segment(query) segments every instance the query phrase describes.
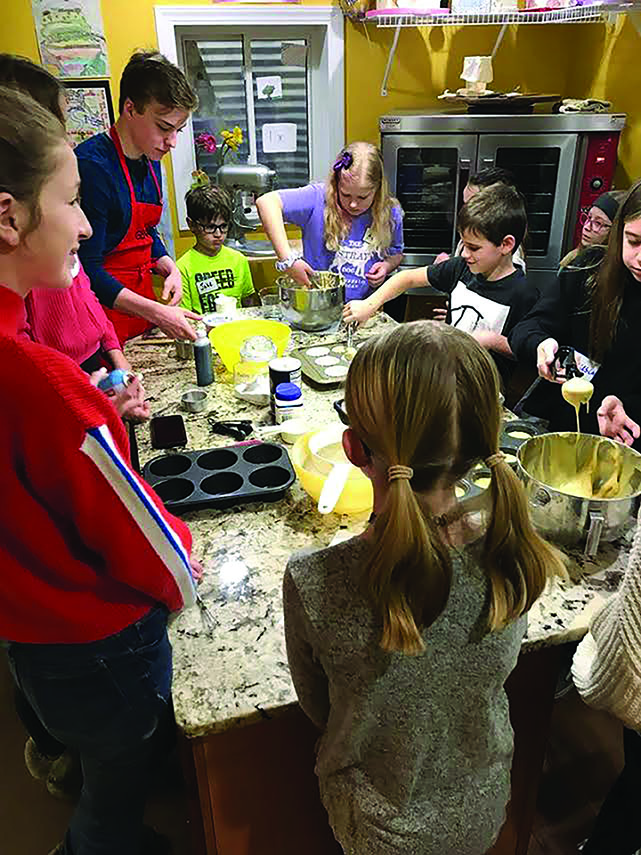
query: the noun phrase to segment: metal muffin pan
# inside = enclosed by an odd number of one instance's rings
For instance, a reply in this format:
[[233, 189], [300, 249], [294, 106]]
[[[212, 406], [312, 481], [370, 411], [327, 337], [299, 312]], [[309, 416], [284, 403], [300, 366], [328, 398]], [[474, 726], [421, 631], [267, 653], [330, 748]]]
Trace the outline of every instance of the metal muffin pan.
[[500, 449], [504, 454], [509, 455], [509, 463], [516, 472], [516, 453], [522, 444], [528, 439], [534, 436], [537, 436], [545, 432], [541, 426], [528, 421], [515, 419], [507, 422], [504, 425], [499, 444]]
[[[320, 343], [295, 350], [289, 355], [300, 360], [301, 364], [301, 373], [311, 386], [320, 386], [324, 388], [334, 388], [343, 386], [351, 360], [345, 358], [345, 353], [347, 346], [344, 340], [336, 340], [332, 342]], [[319, 365], [317, 361], [326, 357], [336, 360], [330, 365]], [[343, 373], [339, 376], [333, 376], [332, 371], [328, 373], [327, 368], [338, 369]], [[318, 353], [321, 349], [327, 352]]]
[[177, 512], [207, 508], [219, 509], [252, 502], [271, 502], [280, 500], [295, 480], [295, 473], [286, 450], [281, 444], [265, 442], [188, 451], [155, 457], [146, 464], [143, 470], [143, 476], [163, 500], [168, 509]]

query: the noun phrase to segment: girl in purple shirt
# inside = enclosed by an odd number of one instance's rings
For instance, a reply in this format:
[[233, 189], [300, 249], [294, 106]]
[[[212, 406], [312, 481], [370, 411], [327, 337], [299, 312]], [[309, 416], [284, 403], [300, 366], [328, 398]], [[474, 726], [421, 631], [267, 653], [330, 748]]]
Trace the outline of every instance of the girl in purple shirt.
[[[272, 242], [279, 260], [276, 266], [304, 286], [311, 287], [309, 274], [315, 270], [330, 270], [342, 274], [345, 280], [345, 301], [365, 298], [400, 265], [403, 250], [402, 211], [397, 200], [392, 197], [378, 149], [370, 143], [357, 142], [349, 145], [340, 152], [325, 183], [312, 183], [300, 188], [275, 191], [259, 197], [257, 207], [266, 233]], [[303, 256], [291, 250], [285, 228], [285, 221], [300, 226], [303, 234]]]

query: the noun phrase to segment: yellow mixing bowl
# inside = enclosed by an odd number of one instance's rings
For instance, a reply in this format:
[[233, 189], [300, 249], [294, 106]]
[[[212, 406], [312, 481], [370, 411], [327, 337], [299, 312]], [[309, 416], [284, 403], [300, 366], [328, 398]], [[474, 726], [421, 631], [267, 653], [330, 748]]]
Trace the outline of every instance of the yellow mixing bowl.
[[[290, 452], [290, 457], [299, 480], [303, 488], [317, 504], [327, 475], [316, 470], [309, 447], [309, 438], [314, 435], [315, 430], [300, 437], [296, 442]], [[370, 480], [355, 466], [349, 476], [345, 486], [334, 508], [334, 513], [343, 514], [360, 514], [371, 510], [373, 506], [373, 492]]]
[[263, 319], [244, 319], [221, 324], [210, 331], [209, 335], [212, 345], [218, 353], [227, 370], [232, 373], [235, 365], [240, 361], [240, 350], [245, 340], [254, 336], [266, 336], [272, 340], [277, 349], [278, 356], [282, 356], [290, 339], [291, 331], [288, 325], [281, 322]]

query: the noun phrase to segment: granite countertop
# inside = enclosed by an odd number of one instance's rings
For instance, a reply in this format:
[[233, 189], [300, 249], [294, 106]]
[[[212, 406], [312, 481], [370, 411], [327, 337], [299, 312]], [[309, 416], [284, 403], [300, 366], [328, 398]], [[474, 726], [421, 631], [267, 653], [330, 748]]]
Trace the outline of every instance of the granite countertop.
[[[321, 548], [338, 539], [361, 533], [367, 525], [366, 516], [321, 515], [297, 481], [281, 502], [252, 504], [224, 510], [203, 510], [182, 515], [194, 535], [193, 551], [206, 568], [199, 590], [217, 625], [209, 631], [197, 606], [186, 610], [173, 620], [170, 631], [174, 654], [173, 696], [176, 720], [187, 737], [194, 738], [268, 718], [296, 700], [287, 665], [284, 639], [281, 588], [284, 568], [290, 553], [305, 548]], [[580, 552], [568, 553], [570, 578], [543, 595], [530, 612], [524, 650], [579, 639], [585, 632], [593, 609], [617, 588], [629, 544], [627, 540], [602, 547], [596, 562], [585, 562]], [[126, 348], [134, 370], [142, 372], [154, 415], [180, 412], [181, 393], [195, 385], [194, 364], [176, 359], [173, 344], [143, 344], [134, 339]], [[234, 440], [211, 433], [207, 417], [213, 413], [220, 419], [248, 418], [255, 424], [271, 424], [269, 410], [234, 397], [232, 384], [218, 381], [208, 388], [208, 412], [193, 415], [183, 412], [190, 451], [234, 444]], [[303, 385], [305, 417], [320, 425], [338, 420], [332, 402], [342, 397], [342, 389], [317, 391]], [[340, 338], [340, 333], [315, 334], [293, 331], [288, 349]], [[148, 425], [137, 426], [137, 439], [141, 466], [162, 452], [151, 449]], [[377, 315], [357, 336], [356, 341], [396, 324], [385, 315]], [[259, 310], [249, 309], [244, 315], [257, 315]]]

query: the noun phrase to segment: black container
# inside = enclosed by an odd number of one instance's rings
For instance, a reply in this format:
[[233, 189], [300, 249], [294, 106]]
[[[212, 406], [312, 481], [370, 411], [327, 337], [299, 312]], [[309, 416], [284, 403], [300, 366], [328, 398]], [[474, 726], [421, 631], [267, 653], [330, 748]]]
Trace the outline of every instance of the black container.
[[237, 445], [165, 455], [154, 458], [145, 465], [142, 475], [163, 500], [168, 509], [177, 512], [207, 508], [225, 508], [246, 503], [263, 501], [268, 502], [281, 500], [296, 478], [295, 473], [286, 450], [282, 445], [274, 443], [253, 443], [245, 445]]

